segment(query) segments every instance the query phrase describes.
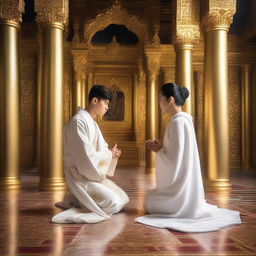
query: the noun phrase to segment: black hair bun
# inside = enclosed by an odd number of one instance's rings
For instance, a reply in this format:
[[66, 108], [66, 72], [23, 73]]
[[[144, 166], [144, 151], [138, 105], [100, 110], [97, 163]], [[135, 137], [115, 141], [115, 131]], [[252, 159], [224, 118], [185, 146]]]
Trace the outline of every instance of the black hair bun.
[[184, 100], [184, 101], [188, 98], [189, 94], [189, 92], [187, 88], [185, 87], [181, 87], [180, 91], [181, 95]]

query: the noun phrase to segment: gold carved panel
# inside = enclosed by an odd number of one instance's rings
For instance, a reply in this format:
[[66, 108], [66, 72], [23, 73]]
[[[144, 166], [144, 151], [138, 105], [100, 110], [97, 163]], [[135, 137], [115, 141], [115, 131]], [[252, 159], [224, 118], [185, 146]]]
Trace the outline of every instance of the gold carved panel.
[[37, 59], [35, 55], [29, 54], [21, 54], [20, 61], [20, 103], [21, 125], [21, 152], [20, 150], [21, 166], [24, 167], [31, 167], [34, 165], [36, 149], [36, 108], [37, 110], [36, 101], [36, 87], [37, 89], [36, 80], [36, 73]]
[[194, 123], [196, 134], [197, 141], [200, 159], [201, 166], [205, 165], [204, 164], [204, 149], [203, 151], [204, 145], [204, 132], [203, 134], [204, 128], [204, 80], [204, 76], [203, 69], [199, 69], [194, 72], [194, 79], [195, 99], [195, 112]]
[[64, 100], [63, 98], [64, 110], [64, 124], [71, 118], [72, 114], [72, 85], [71, 80], [72, 82], [71, 70], [65, 69], [64, 76], [64, 89], [63, 94]]
[[240, 72], [239, 67], [231, 67], [228, 74], [229, 76], [229, 86], [228, 95], [229, 101], [228, 105], [229, 109], [229, 154], [230, 168], [239, 168], [241, 165], [241, 152], [242, 154], [241, 147], [241, 90], [240, 86], [241, 86]]

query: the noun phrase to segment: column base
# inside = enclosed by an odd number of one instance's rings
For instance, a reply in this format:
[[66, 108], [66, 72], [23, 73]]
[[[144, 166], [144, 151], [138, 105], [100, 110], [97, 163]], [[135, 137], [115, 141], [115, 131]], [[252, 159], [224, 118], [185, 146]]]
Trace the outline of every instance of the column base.
[[220, 179], [212, 180], [206, 179], [208, 180], [204, 180], [204, 186], [206, 191], [218, 191], [222, 192], [226, 191], [230, 191], [232, 190], [232, 186], [230, 182], [230, 180], [226, 179]]
[[66, 189], [66, 184], [64, 178], [41, 178], [40, 181], [39, 185], [39, 189], [43, 191], [62, 191]]
[[6, 190], [15, 189], [19, 189], [21, 185], [20, 180], [16, 177], [1, 177], [0, 180], [0, 190]]

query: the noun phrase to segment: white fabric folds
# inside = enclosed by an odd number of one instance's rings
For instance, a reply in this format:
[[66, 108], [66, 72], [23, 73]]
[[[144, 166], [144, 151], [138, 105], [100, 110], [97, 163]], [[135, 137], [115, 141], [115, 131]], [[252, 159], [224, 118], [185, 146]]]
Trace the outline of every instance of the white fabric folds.
[[96, 223], [108, 219], [111, 215], [120, 211], [129, 200], [127, 195], [123, 190], [105, 176], [114, 176], [117, 160], [112, 160], [112, 154], [107, 145], [97, 124], [86, 110], [80, 109], [76, 115], [72, 117], [65, 127], [63, 140], [64, 144], [64, 169], [65, 177], [69, 190], [66, 194], [63, 201], [56, 203], [56, 206], [67, 210], [52, 217], [52, 222], [57, 223]]
[[149, 215], [142, 216], [135, 219], [136, 222], [160, 228], [166, 228], [186, 232], [205, 232], [214, 231], [224, 227], [241, 223], [239, 212], [226, 209], [222, 209], [210, 204], [206, 203], [205, 198], [203, 185], [198, 151], [192, 118], [190, 115], [184, 112], [178, 112], [170, 121], [166, 129], [163, 144], [163, 148], [156, 154], [156, 188], [148, 192], [145, 197], [144, 206], [145, 210]]

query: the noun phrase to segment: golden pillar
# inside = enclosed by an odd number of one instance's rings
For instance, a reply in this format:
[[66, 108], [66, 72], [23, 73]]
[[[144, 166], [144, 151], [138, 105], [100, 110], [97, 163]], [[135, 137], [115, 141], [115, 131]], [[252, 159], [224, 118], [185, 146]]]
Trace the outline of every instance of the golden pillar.
[[[146, 99], [146, 139], [158, 139], [158, 80], [158, 76], [160, 65], [160, 52], [153, 48], [151, 49], [146, 49], [147, 70], [147, 76]], [[147, 149], [146, 150], [146, 172], [152, 173], [155, 169], [155, 153]]]
[[0, 127], [0, 189], [14, 189], [20, 186], [19, 176], [20, 160], [20, 119], [19, 96], [19, 72], [18, 49], [18, 35], [19, 23], [21, 20], [21, 13], [24, 9], [24, 5], [23, 1], [0, 1], [0, 34], [1, 38], [0, 49], [0, 118], [1, 122]]
[[189, 91], [190, 95], [185, 104], [183, 108], [184, 111], [192, 115], [194, 114], [194, 102], [193, 98], [194, 94], [193, 79], [192, 55], [192, 51], [193, 45], [189, 44], [184, 44], [182, 45], [177, 45], [175, 46], [176, 54], [176, 68], [175, 81], [178, 85], [186, 87]]
[[72, 108], [73, 113], [74, 115], [77, 111], [79, 107], [84, 108], [86, 107], [87, 103], [87, 95], [86, 76], [85, 70], [86, 68], [86, 56], [80, 55], [74, 55], [73, 61], [74, 67], [74, 74], [75, 72], [74, 79], [73, 93]]
[[175, 33], [174, 34], [173, 43], [175, 44], [176, 58], [176, 69], [175, 80], [178, 85], [186, 87], [189, 91], [190, 95], [185, 104], [183, 108], [184, 111], [194, 116], [194, 89], [193, 74], [192, 57], [192, 53], [193, 45], [198, 42], [200, 38], [199, 17], [199, 1], [187, 0], [185, 5], [182, 0], [177, 0], [172, 2], [173, 8], [172, 7], [174, 20], [173, 24]]
[[40, 131], [41, 135], [40, 141], [41, 145], [40, 152], [40, 182], [39, 186], [41, 190], [61, 190], [65, 188], [65, 183], [63, 175], [62, 150], [63, 109], [63, 33], [64, 27], [67, 17], [67, 9], [68, 11], [67, 1], [54, 1], [54, 3], [49, 3], [49, 1], [41, 1], [37, 0], [35, 6], [36, 6], [37, 18], [41, 25], [42, 31], [42, 64], [41, 115], [41, 127]]
[[242, 167], [244, 168], [248, 168], [252, 167], [251, 162], [251, 134], [251, 122], [252, 120], [250, 114], [251, 113], [250, 108], [250, 96], [251, 92], [250, 87], [250, 66], [246, 64], [242, 66], [242, 100], [241, 98], [242, 108], [241, 114], [242, 120]]
[[[204, 134], [205, 178], [206, 190], [227, 191], [231, 190], [231, 184], [229, 178], [229, 155], [228, 100], [228, 74], [227, 51], [227, 32], [233, 16], [235, 9], [229, 10], [212, 8], [204, 18], [204, 24], [206, 33], [205, 50], [204, 83], [205, 90], [204, 109]], [[209, 6], [211, 9], [211, 2]]]

